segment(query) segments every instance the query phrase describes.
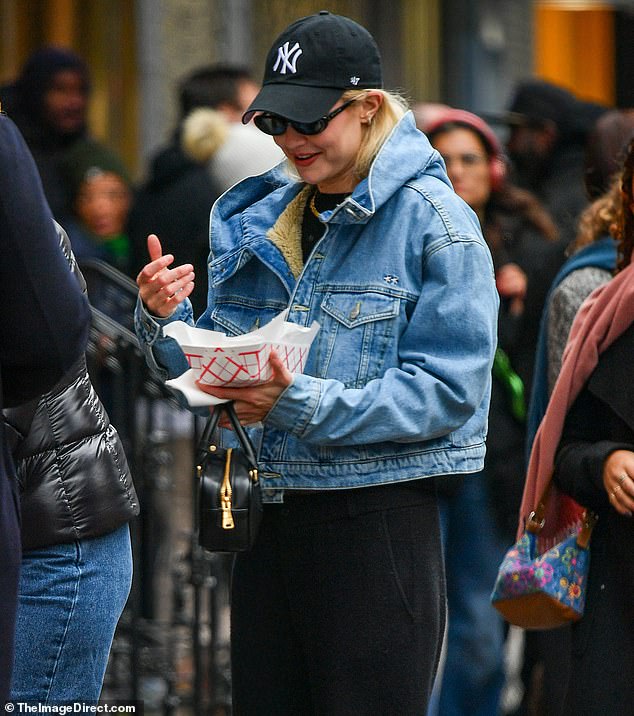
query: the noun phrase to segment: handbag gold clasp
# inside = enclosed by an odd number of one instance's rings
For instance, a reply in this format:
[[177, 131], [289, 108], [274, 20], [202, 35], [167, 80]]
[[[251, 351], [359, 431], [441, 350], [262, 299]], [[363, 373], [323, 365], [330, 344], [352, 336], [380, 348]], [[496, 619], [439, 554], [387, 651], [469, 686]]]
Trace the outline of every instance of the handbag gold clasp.
[[222, 529], [228, 530], [235, 528], [235, 525], [231, 510], [232, 510], [232, 489], [230, 479], [231, 458], [232, 448], [228, 448], [226, 454], [224, 474], [220, 492], [220, 496], [222, 515]]

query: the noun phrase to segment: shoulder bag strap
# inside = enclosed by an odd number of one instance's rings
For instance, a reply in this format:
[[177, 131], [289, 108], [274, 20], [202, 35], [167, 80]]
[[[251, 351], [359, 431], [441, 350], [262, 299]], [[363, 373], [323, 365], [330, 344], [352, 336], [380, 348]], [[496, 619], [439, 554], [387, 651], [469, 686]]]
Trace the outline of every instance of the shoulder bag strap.
[[[538, 535], [545, 523], [545, 516], [546, 504], [550, 494], [552, 481], [552, 474], [534, 511], [529, 515], [526, 526], [526, 530]], [[587, 548], [595, 525], [598, 519], [597, 515], [591, 509], [585, 508], [583, 514], [581, 527], [577, 536], [577, 544], [583, 549]]]

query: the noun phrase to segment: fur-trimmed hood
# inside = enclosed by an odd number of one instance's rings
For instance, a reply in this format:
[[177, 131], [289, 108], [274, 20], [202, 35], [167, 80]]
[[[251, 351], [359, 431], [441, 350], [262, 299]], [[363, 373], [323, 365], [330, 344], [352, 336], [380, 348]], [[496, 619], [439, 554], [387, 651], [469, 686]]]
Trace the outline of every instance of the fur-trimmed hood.
[[209, 161], [226, 140], [228, 133], [228, 123], [221, 112], [208, 108], [196, 108], [184, 120], [182, 124], [181, 147], [185, 155], [197, 163], [205, 163]]

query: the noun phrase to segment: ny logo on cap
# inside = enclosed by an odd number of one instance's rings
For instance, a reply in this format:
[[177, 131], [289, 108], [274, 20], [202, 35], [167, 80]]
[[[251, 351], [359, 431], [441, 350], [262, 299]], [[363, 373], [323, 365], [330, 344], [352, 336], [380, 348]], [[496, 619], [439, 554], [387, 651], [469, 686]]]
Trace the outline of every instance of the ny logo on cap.
[[292, 48], [289, 49], [289, 43], [288, 41], [279, 47], [276, 61], [273, 67], [273, 71], [277, 71], [279, 66], [279, 69], [280, 74], [286, 74], [287, 70], [291, 73], [295, 74], [297, 72], [296, 65], [298, 58], [303, 53], [297, 41]]

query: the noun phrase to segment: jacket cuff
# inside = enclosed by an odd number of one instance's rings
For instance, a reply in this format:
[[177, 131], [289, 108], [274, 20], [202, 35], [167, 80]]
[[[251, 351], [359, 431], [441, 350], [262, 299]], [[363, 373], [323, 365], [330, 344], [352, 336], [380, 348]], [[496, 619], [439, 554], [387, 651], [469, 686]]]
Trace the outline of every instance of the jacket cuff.
[[156, 317], [149, 313], [139, 297], [135, 310], [135, 330], [147, 363], [151, 370], [163, 381], [181, 374], [189, 368], [186, 358], [180, 349], [174, 350], [177, 345], [174, 339], [165, 337], [162, 330], [164, 326], [175, 320], [182, 320], [188, 322], [187, 318], [192, 316], [192, 310], [188, 300], [179, 306], [168, 318]]
[[294, 374], [292, 384], [285, 389], [269, 412], [265, 420], [266, 425], [285, 431], [301, 438], [311, 421], [321, 399], [321, 380], [302, 374]]
[[160, 338], [164, 337], [162, 333], [162, 328], [172, 322], [178, 320], [186, 322], [193, 321], [193, 312], [189, 301], [182, 302], [168, 317], [163, 318], [150, 314], [139, 296], [135, 309], [135, 329], [141, 341], [151, 346]]

